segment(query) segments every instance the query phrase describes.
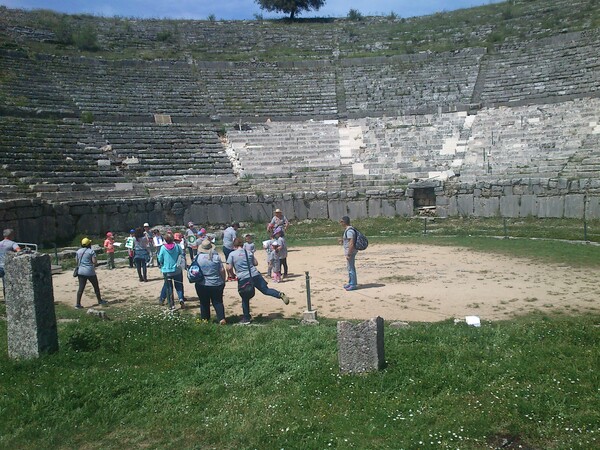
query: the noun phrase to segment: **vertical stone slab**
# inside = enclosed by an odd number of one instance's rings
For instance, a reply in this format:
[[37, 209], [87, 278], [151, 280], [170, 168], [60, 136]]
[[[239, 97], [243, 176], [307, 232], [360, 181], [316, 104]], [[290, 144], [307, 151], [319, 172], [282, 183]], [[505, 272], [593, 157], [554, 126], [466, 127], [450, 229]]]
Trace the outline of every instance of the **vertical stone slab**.
[[521, 196], [511, 194], [500, 197], [500, 216], [505, 217], [514, 218], [519, 217]]
[[569, 195], [565, 195], [564, 214], [564, 218], [570, 218], [583, 219], [584, 215], [585, 206], [584, 204], [585, 200], [585, 196], [582, 194], [573, 194]]
[[308, 210], [308, 219], [328, 219], [328, 208], [327, 201], [323, 200], [313, 200], [310, 204]]
[[355, 324], [345, 321], [341, 321], [337, 323], [338, 346], [338, 357], [341, 373], [365, 373], [379, 370], [384, 367], [384, 321], [380, 316], [361, 323]]
[[368, 217], [372, 218], [373, 217], [380, 217], [383, 215], [382, 212], [382, 199], [379, 197], [372, 197], [368, 199], [367, 207], [368, 209]]
[[348, 210], [348, 214], [351, 218], [355, 219], [360, 218], [364, 218], [368, 217], [367, 204], [366, 199], [362, 199], [360, 200], [356, 200], [348, 201], [347, 206]]
[[396, 214], [401, 217], [409, 217], [413, 216], [414, 212], [414, 202], [412, 198], [402, 200], [398, 200], [395, 202], [396, 210]]
[[538, 218], [562, 218], [564, 210], [564, 197], [554, 196], [556, 197], [538, 197]]
[[338, 220], [342, 217], [348, 215], [347, 200], [334, 199], [336, 200], [329, 200], [328, 205], [328, 212], [330, 220]]
[[585, 215], [586, 219], [596, 219], [600, 218], [600, 197], [595, 196], [593, 197], [588, 197], [586, 204]]
[[499, 215], [500, 209], [500, 199], [497, 197], [475, 197], [473, 204], [474, 211], [474, 215], [478, 217], [494, 217]]
[[462, 194], [457, 197], [457, 215], [465, 217], [469, 217], [474, 215], [474, 198], [473, 194]]
[[519, 217], [529, 217], [537, 215], [537, 195], [522, 195], [521, 198], [519, 213]]
[[5, 269], [8, 352], [10, 358], [27, 359], [37, 358], [43, 353], [52, 353], [58, 351], [58, 339], [51, 273], [51, 259], [49, 255], [36, 254], [12, 254], [8, 253], [6, 259]]

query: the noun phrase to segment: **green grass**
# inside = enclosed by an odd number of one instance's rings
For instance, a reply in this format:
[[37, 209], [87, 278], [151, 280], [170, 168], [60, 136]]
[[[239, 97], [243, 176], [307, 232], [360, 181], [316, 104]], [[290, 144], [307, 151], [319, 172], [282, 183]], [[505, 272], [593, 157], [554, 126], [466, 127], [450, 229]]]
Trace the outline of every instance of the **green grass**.
[[[0, 364], [0, 448], [459, 448], [463, 449], [500, 448], [502, 438], [510, 438], [528, 448], [597, 448], [600, 434], [598, 350], [600, 317], [528, 316], [508, 322], [484, 323], [480, 329], [452, 323], [415, 324], [403, 329], [385, 328], [386, 369], [366, 376], [341, 376], [338, 372], [335, 323], [327, 320], [315, 327], [299, 327], [291, 320], [266, 321], [260, 326], [241, 327], [198, 324], [191, 318], [154, 313], [143, 313], [111, 322], [94, 321], [80, 313], [78, 322], [59, 323], [60, 352], [34, 361], [15, 362], [2, 353]], [[0, 344], [6, 349], [6, 322], [0, 322]], [[97, 343], [77, 352], [85, 338]], [[59, 317], [75, 312], [60, 308]]]
[[[148, 42], [144, 34], [133, 33], [132, 18], [116, 18], [102, 20], [88, 15], [64, 15], [45, 10], [33, 10], [9, 25], [54, 32], [55, 40], [36, 41], [32, 39], [16, 42], [7, 35], [0, 34], [0, 47], [26, 47], [29, 51], [62, 55], [82, 54], [107, 59], [131, 59], [184, 58], [191, 53], [197, 60], [246, 61], [253, 59], [268, 61], [299, 61], [307, 59], [329, 59], [332, 51], [339, 48], [344, 58], [412, 54], [424, 51], [441, 52], [473, 47], [487, 47], [493, 53], [495, 45], [515, 41], [523, 41], [571, 31], [589, 30], [600, 26], [600, 8], [596, 0], [574, 0], [568, 3], [543, 0], [513, 0], [482, 6], [409, 18], [399, 18], [394, 15], [374, 17], [363, 16], [363, 12], [354, 10], [353, 18], [362, 20], [322, 18], [302, 18], [292, 21], [285, 19], [260, 20], [250, 23], [223, 22], [216, 33], [224, 33], [219, 45], [211, 45], [211, 41], [192, 39], [189, 44], [182, 38], [189, 26], [187, 21], [162, 20], [160, 28], [148, 21], [145, 27], [156, 35], [156, 40]], [[256, 35], [291, 36], [277, 39], [277, 44], [267, 38], [268, 45], [258, 42], [250, 48], [231, 38], [221, 29], [238, 35], [259, 30]], [[214, 29], [214, 20], [196, 21], [193, 25], [211, 34]], [[136, 25], [145, 24], [144, 19], [135, 19]], [[295, 36], [304, 36], [306, 41], [298, 40]], [[325, 42], [336, 42], [328, 46]], [[383, 44], [374, 47], [375, 42]]]

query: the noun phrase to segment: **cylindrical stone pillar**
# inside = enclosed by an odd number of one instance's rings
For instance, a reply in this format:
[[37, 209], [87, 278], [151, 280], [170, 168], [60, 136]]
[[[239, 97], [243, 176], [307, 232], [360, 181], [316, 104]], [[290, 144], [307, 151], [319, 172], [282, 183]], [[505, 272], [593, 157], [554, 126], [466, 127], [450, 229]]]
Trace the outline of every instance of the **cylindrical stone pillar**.
[[58, 339], [51, 271], [51, 257], [46, 254], [21, 254], [7, 253], [5, 262], [6, 306], [7, 319], [8, 351], [9, 357], [19, 359], [26, 359], [37, 358], [43, 353], [52, 353], [58, 351]]

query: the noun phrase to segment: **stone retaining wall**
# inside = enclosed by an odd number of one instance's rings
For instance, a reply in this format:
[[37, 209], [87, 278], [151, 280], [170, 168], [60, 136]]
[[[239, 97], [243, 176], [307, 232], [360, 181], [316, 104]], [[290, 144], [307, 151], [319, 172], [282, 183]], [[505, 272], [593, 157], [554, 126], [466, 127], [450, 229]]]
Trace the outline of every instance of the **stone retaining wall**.
[[406, 188], [382, 190], [322, 192], [300, 192], [270, 195], [212, 195], [189, 197], [171, 197], [139, 199], [80, 201], [52, 204], [39, 199], [13, 200], [0, 203], [0, 224], [16, 229], [19, 240], [38, 243], [49, 243], [68, 240], [78, 233], [100, 235], [109, 230], [124, 232], [143, 223], [180, 225], [192, 221], [202, 224], [218, 225], [233, 221], [267, 222], [275, 208], [282, 208], [289, 220], [320, 219], [337, 220], [345, 214], [353, 218], [378, 217], [409, 217], [413, 215], [413, 196], [416, 189], [431, 187], [435, 188], [437, 216], [510, 217], [523, 217], [593, 219], [600, 218], [600, 180], [592, 179], [570, 181], [565, 179], [517, 179], [492, 182], [467, 183], [430, 181], [413, 183]]

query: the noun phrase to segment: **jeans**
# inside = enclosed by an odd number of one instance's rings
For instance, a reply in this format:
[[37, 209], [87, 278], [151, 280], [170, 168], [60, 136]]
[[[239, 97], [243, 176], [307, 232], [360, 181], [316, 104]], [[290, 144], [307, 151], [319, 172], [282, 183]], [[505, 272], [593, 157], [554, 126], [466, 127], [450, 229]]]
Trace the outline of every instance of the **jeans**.
[[225, 284], [217, 286], [208, 286], [200, 285], [200, 283], [195, 283], [196, 292], [200, 301], [200, 305], [201, 319], [210, 320], [210, 304], [211, 300], [216, 313], [218, 322], [225, 319], [225, 313], [223, 301], [223, 295]]
[[[160, 298], [161, 304], [167, 297], [167, 290], [169, 287], [172, 293], [174, 288], [177, 294], [179, 301], [184, 301], [183, 282], [183, 274], [180, 270], [180, 272], [168, 273], [163, 273], [164, 281], [163, 286], [161, 290]], [[174, 305], [169, 304], [170, 307]], [[175, 286], [173, 289], [173, 283]], [[170, 297], [168, 300], [170, 301]]]
[[356, 252], [354, 252], [354, 253], [347, 256], [347, 268], [349, 276], [348, 284], [351, 286], [357, 286], [357, 277], [355, 263], [356, 256]]
[[229, 255], [233, 250], [226, 247], [223, 247], [223, 252], [225, 257], [225, 261], [227, 261]]
[[101, 298], [99, 286], [98, 279], [96, 275], [90, 276], [78, 275], [79, 287], [77, 292], [76, 303], [77, 305], [81, 305], [81, 300], [84, 289], [87, 282], [89, 280], [93, 287], [98, 303], [100, 303], [102, 299]]
[[139, 277], [140, 281], [147, 281], [147, 263], [145, 257], [143, 259], [141, 258], [134, 258], [134, 261], [136, 265], [137, 273]]
[[[281, 298], [281, 293], [274, 289], [269, 288], [267, 284], [262, 275], [258, 274], [257, 276], [252, 277], [252, 281], [256, 290], [258, 290], [265, 295], [271, 296], [275, 298]], [[242, 306], [243, 314], [244, 318], [249, 319], [251, 318], [250, 311], [250, 298], [246, 296], [241, 296], [242, 302]], [[243, 280], [238, 280], [238, 288], [246, 283], [247, 279]]]

